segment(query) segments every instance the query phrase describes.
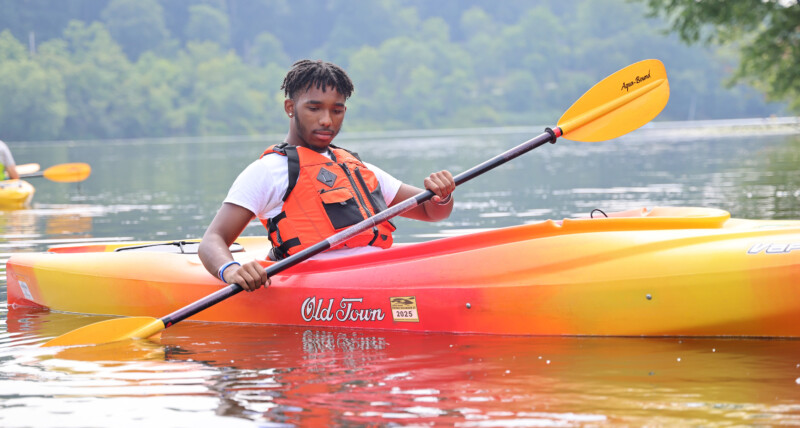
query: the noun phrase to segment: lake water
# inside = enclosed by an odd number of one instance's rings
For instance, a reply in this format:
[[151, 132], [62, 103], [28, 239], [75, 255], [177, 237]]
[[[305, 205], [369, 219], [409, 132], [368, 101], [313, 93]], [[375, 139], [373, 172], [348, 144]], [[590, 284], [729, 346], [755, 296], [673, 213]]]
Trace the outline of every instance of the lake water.
[[[701, 425], [800, 425], [800, 340], [644, 338], [524, 337], [402, 333], [184, 322], [166, 330], [159, 343], [140, 341], [117, 345], [54, 351], [37, 346], [49, 338], [99, 320], [95, 317], [7, 308], [4, 276], [0, 291], [0, 427], [40, 427], [357, 426], [494, 426]], [[399, 219], [397, 241], [412, 242], [471, 231], [589, 214], [595, 207], [607, 212], [650, 206], [701, 206], [725, 209], [740, 218], [800, 219], [800, 121], [794, 118], [697, 123], [657, 123], [611, 142], [581, 143], [566, 141], [545, 145], [458, 188], [454, 213], [447, 221], [432, 224]], [[50, 245], [89, 241], [199, 238], [213, 217], [231, 182], [266, 146], [283, 139], [278, 135], [240, 138], [10, 143], [18, 163], [37, 162], [44, 167], [66, 162], [88, 162], [94, 168], [91, 177], [79, 185], [31, 179], [38, 189], [30, 209], [0, 212], [0, 251], [4, 260], [16, 252], [44, 251]], [[443, 168], [459, 173], [542, 132], [542, 128], [484, 129], [375, 134], [342, 134], [337, 142], [407, 182], [418, 185], [429, 172]], [[262, 234], [262, 225], [253, 223], [244, 234]]]

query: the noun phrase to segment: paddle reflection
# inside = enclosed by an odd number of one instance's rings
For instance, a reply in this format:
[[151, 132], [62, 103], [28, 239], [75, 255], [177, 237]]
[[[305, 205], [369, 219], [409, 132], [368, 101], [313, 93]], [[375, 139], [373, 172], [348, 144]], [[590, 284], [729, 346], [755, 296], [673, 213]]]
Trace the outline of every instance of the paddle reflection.
[[[159, 341], [130, 341], [96, 347], [70, 348], [40, 360], [47, 370], [97, 371], [100, 375], [116, 379], [122, 371], [138, 378], [109, 392], [113, 394], [137, 393], [167, 395], [198, 394], [217, 398], [215, 415], [298, 425], [387, 424], [474, 424], [482, 421], [566, 425], [604, 423], [634, 425], [745, 423], [767, 419], [772, 423], [795, 421], [798, 411], [790, 404], [796, 395], [800, 341], [784, 340], [645, 338], [531, 337], [429, 334], [185, 322], [166, 329]], [[9, 309], [8, 330], [45, 340], [103, 318]], [[102, 361], [95, 366], [78, 365], [85, 361]]]

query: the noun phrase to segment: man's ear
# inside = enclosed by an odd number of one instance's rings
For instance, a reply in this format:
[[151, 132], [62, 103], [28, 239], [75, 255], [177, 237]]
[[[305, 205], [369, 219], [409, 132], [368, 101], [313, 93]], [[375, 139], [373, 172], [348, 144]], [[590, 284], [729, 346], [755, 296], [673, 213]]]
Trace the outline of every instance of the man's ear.
[[289, 98], [284, 101], [284, 107], [285, 111], [289, 117], [293, 117], [295, 113], [295, 105], [293, 100]]

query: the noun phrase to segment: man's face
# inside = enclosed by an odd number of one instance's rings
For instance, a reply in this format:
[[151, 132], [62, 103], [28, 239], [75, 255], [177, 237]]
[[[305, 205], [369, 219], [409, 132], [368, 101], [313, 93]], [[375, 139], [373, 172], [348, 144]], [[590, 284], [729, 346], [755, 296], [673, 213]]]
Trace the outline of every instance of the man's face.
[[345, 99], [333, 86], [329, 87], [324, 91], [320, 88], [313, 86], [308, 90], [298, 95], [294, 99], [288, 100], [285, 106], [287, 111], [294, 119], [290, 127], [290, 139], [289, 143], [309, 148], [319, 152], [325, 151], [339, 132], [346, 112]]

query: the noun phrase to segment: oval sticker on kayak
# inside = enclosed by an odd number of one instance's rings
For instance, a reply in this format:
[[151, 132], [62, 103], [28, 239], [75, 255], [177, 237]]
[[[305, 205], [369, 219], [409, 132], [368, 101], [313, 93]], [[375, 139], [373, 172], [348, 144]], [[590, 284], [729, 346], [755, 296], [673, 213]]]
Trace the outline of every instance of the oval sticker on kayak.
[[396, 322], [419, 322], [415, 296], [408, 297], [394, 297], [390, 298], [391, 308], [393, 319]]

